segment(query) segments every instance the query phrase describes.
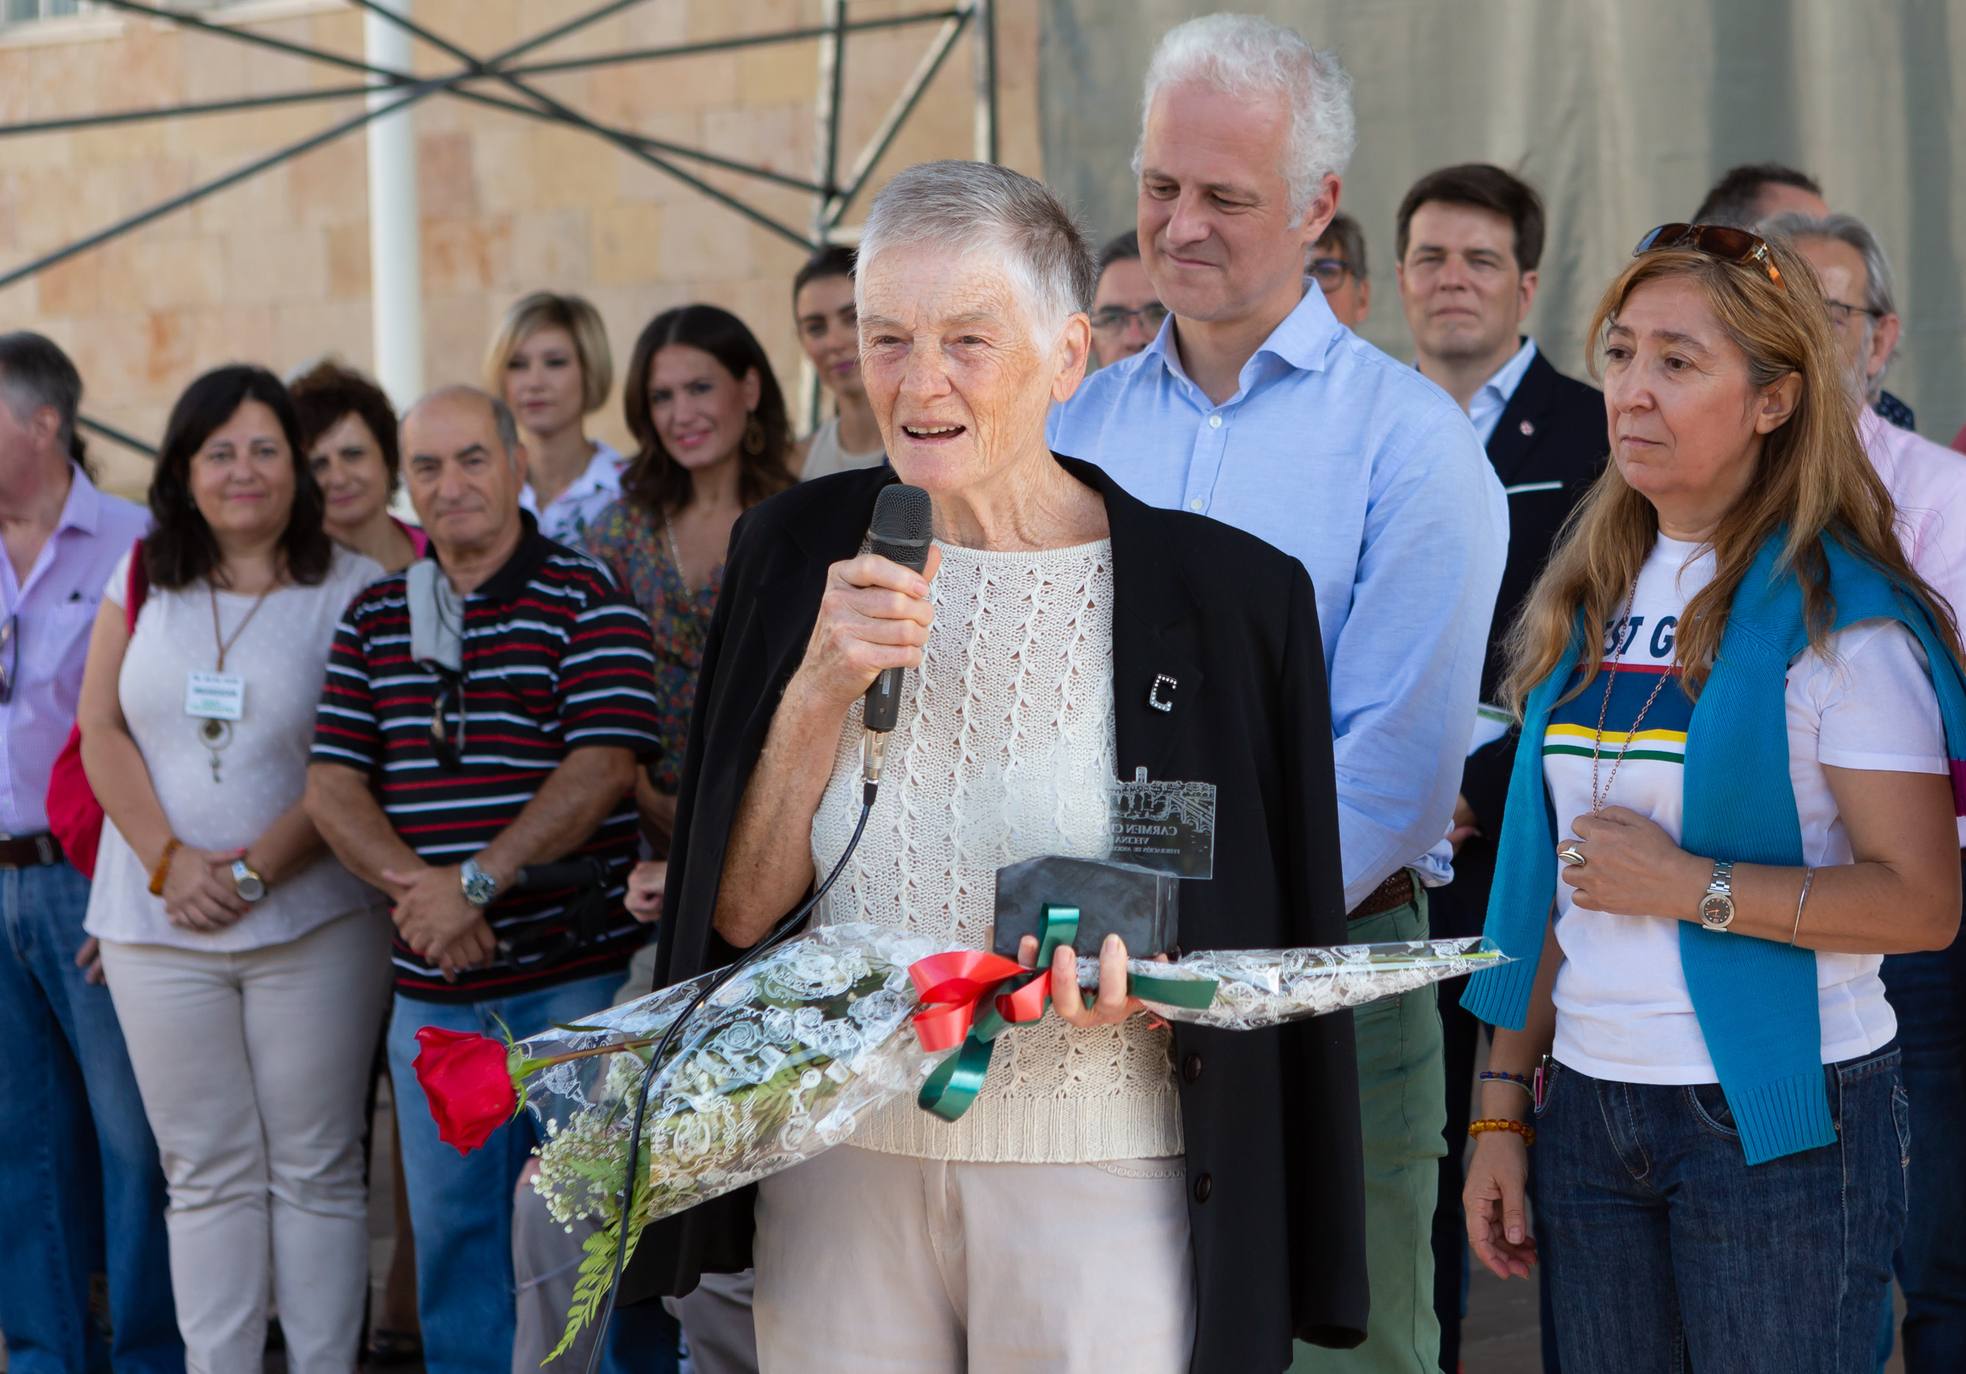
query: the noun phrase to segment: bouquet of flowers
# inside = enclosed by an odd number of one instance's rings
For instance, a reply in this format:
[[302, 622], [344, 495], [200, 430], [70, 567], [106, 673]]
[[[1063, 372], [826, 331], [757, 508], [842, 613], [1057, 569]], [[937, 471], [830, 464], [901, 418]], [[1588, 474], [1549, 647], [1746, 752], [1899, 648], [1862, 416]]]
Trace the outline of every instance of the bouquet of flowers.
[[[592, 1225], [558, 1356], [598, 1311], [609, 1289], [624, 1228], [630, 1253], [647, 1224], [790, 1167], [845, 1141], [867, 1112], [906, 1093], [950, 1120], [967, 1106], [987, 1069], [991, 1041], [1006, 1027], [1044, 1014], [1049, 977], [981, 951], [939, 951], [921, 936], [861, 923], [820, 927], [770, 952], [709, 995], [676, 1033], [671, 1052], [649, 1082], [632, 1197], [624, 1169], [642, 1082], [655, 1046], [720, 971], [522, 1040], [497, 1040], [425, 1027], [415, 1068], [445, 1141], [468, 1152], [527, 1107], [545, 1122], [535, 1188], [559, 1223]], [[1132, 992], [1166, 1019], [1239, 1030], [1268, 1027], [1390, 997], [1503, 960], [1486, 940], [1467, 939], [1277, 951], [1202, 951], [1171, 962], [1130, 961]], [[1070, 926], [1052, 926], [1039, 961], [1046, 968], [1053, 944], [1071, 939]], [[1097, 968], [1085, 960], [1081, 977], [1096, 981]]]

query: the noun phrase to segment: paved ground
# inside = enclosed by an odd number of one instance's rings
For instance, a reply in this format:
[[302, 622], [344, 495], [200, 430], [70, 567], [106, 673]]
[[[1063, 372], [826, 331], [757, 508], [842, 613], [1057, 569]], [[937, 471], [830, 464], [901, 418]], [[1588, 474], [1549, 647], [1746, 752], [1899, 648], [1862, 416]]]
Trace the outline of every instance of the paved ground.
[[[1537, 1374], [1541, 1367], [1536, 1285], [1528, 1281], [1500, 1281], [1476, 1264], [1470, 1288], [1470, 1314], [1464, 1332], [1464, 1374]], [[391, 1244], [389, 1120], [385, 1109], [378, 1132], [371, 1211], [372, 1271], [376, 1276], [376, 1299], [379, 1304], [381, 1276], [386, 1272]], [[284, 1374], [285, 1361], [277, 1356], [268, 1359], [266, 1374]], [[421, 1366], [397, 1366], [390, 1374], [422, 1374]], [[1894, 1357], [1887, 1374], [1903, 1374], [1901, 1362]], [[0, 1374], [5, 1374], [6, 1363], [4, 1347], [0, 1347]]]

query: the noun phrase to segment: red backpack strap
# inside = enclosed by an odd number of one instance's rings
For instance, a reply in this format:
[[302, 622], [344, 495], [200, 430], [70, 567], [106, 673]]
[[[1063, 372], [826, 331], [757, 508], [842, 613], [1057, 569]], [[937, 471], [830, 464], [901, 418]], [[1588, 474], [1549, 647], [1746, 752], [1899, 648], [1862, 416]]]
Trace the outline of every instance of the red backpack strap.
[[130, 556], [125, 597], [126, 631], [133, 634], [139, 613], [147, 596], [148, 582], [144, 556], [143, 540], [139, 538], [133, 545]]

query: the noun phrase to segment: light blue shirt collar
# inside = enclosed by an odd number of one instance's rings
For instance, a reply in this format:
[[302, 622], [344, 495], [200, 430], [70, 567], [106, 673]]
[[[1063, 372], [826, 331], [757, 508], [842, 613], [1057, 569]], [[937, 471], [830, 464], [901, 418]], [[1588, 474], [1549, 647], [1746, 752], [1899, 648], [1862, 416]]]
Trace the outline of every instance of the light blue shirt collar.
[[[1271, 359], [1289, 369], [1308, 372], [1324, 372], [1333, 346], [1345, 330], [1330, 310], [1322, 290], [1312, 287], [1256, 350], [1238, 373], [1238, 391], [1225, 405], [1245, 396], [1257, 382], [1276, 369]], [[1176, 316], [1169, 314], [1152, 342], [1142, 351], [1137, 367], [1147, 370], [1159, 364], [1182, 388], [1191, 390], [1205, 409], [1213, 406], [1185, 371], [1174, 339]]]
[[1503, 412], [1515, 393], [1535, 356], [1537, 349], [1533, 339], [1525, 337], [1516, 353], [1482, 385], [1470, 403], [1468, 411], [1470, 420], [1484, 446], [1488, 444]]

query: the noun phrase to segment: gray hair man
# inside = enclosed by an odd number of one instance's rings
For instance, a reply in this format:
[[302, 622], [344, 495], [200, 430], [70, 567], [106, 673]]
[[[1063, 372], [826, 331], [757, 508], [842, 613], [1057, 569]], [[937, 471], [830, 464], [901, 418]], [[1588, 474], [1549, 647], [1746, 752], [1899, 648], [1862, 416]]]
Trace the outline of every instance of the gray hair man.
[[1787, 211], [1761, 223], [1763, 234], [1789, 239], [1814, 268], [1825, 291], [1834, 335], [1846, 366], [1853, 395], [1865, 408], [1874, 405], [1882, 391], [1883, 377], [1895, 356], [1901, 333], [1892, 268], [1883, 247], [1869, 227], [1854, 215], [1839, 213], [1814, 215]]
[[[1959, 454], [1882, 418], [1873, 405], [1900, 334], [1891, 264], [1872, 230], [1855, 215], [1782, 214], [1760, 226], [1764, 235], [1786, 237], [1815, 270], [1824, 290], [1849, 389], [1859, 408], [1858, 428], [1865, 448], [1898, 509], [1898, 532], [1914, 568], [1949, 601], [1955, 615], [1966, 614], [1966, 465]], [[1907, 1308], [1903, 1330], [1907, 1369], [1948, 1369], [1966, 1331], [1950, 1281], [1966, 1219], [1966, 1198], [1955, 1182], [1966, 1165], [1961, 1103], [1966, 1101], [1966, 1069], [1955, 1052], [1958, 1007], [1966, 1004], [1966, 968], [1956, 950], [1886, 956], [1881, 971], [1906, 1051], [1904, 1074], [1907, 1091], [1918, 1105], [1921, 1148], [1914, 1153], [1907, 1177], [1910, 1205], [1896, 1265]]]
[[[1343, 328], [1321, 290], [1307, 290], [1306, 255], [1332, 221], [1355, 138], [1350, 82], [1336, 58], [1268, 19], [1213, 14], [1175, 27], [1161, 39], [1146, 76], [1136, 166], [1141, 259], [1173, 322], [1127, 366], [1097, 372], [1052, 421], [1053, 448], [1100, 464], [1147, 502], [1206, 513], [1260, 536], [1303, 562], [1315, 585], [1332, 709], [1346, 905], [1356, 941], [1422, 938], [1428, 933], [1426, 888], [1451, 878], [1450, 821], [1475, 720], [1479, 680], [1508, 540], [1504, 493], [1465, 414], [1439, 387]], [[1366, 1157], [1366, 1247], [1372, 1306], [1365, 1342], [1354, 1351], [1299, 1351], [1300, 1367], [1430, 1374], [1439, 1361], [1430, 1244], [1445, 1108], [1440, 1022], [1432, 995], [1417, 994], [1356, 1019]]]
[[0, 568], [0, 846], [0, 1016], [9, 1050], [0, 1060], [0, 1130], [11, 1145], [0, 1162], [0, 1326], [19, 1365], [84, 1365], [84, 1332], [91, 1331], [90, 1274], [106, 1271], [113, 1344], [104, 1354], [120, 1369], [181, 1370], [185, 1359], [174, 1312], [163, 1218], [165, 1189], [156, 1148], [92, 940], [83, 933], [90, 884], [76, 865], [92, 869], [94, 853], [68, 855], [51, 832], [45, 794], [73, 720], [92, 626], [113, 572], [149, 523], [142, 508], [98, 492], [81, 463], [74, 433], [83, 381], [59, 346], [37, 333], [0, 333], [0, 536], [7, 556]]

